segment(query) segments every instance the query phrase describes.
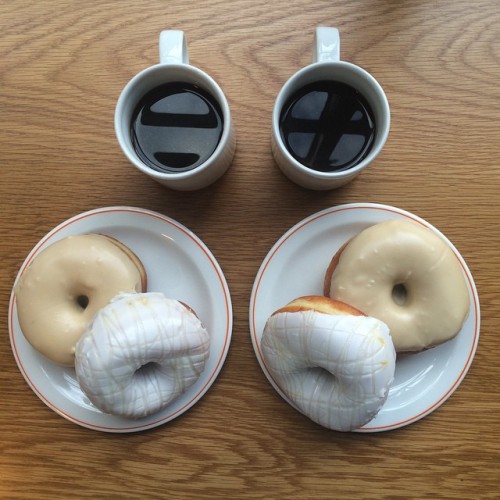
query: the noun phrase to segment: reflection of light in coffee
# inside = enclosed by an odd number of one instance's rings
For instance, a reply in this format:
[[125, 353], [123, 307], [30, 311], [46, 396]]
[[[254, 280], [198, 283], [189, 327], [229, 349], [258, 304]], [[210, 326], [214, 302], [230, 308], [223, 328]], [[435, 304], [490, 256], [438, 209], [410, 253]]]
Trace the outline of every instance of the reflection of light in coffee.
[[293, 132], [288, 135], [288, 140], [293, 150], [298, 156], [302, 157], [306, 157], [311, 147], [315, 137], [315, 133], [299, 132]]
[[153, 113], [172, 114], [184, 114], [209, 115], [210, 109], [206, 103], [206, 102], [199, 98], [198, 94], [187, 93], [189, 92], [181, 93], [181, 92], [165, 97], [152, 105], [150, 109]]
[[296, 103], [291, 110], [291, 117], [298, 119], [307, 119], [316, 120], [320, 119], [323, 110], [327, 102], [328, 94], [324, 92], [313, 91], [298, 99]]
[[191, 170], [204, 163], [214, 152], [221, 138], [223, 125], [222, 112], [219, 105], [211, 95], [194, 85], [176, 82], [162, 85], [147, 93], [136, 106], [131, 123], [131, 136], [134, 148], [139, 158], [152, 169], [164, 172], [179, 172]]
[[349, 134], [343, 134], [339, 139], [337, 143], [333, 146], [329, 158], [330, 163], [337, 164], [341, 162], [343, 158], [352, 157], [356, 156], [360, 150], [362, 150], [365, 142], [365, 138], [363, 135]]
[[290, 97], [283, 107], [280, 118], [280, 132], [286, 148], [295, 159], [304, 165], [315, 170], [328, 172], [348, 169], [360, 163], [369, 153], [375, 137], [375, 125], [371, 108], [361, 94], [353, 88], [345, 84], [332, 81], [320, 81], [305, 86]]

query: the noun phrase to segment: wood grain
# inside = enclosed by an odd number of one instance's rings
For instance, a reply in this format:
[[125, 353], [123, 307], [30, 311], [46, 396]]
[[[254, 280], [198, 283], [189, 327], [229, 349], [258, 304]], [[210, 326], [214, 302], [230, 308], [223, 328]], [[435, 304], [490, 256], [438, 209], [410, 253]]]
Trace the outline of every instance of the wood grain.
[[[292, 498], [499, 498], [500, 351], [497, 331], [500, 320], [499, 278], [500, 94], [500, 11], [495, 0], [323, 1], [207, 0], [196, 5], [182, 1], [87, 2], [10, 0], [0, 3], [0, 165], [0, 286], [1, 326], [0, 497], [5, 498]], [[287, 405], [269, 385], [256, 360], [249, 335], [248, 306], [253, 280], [269, 248], [289, 227], [318, 210], [348, 202], [382, 202], [411, 211], [438, 227], [456, 246], [470, 266], [481, 300], [481, 338], [474, 362], [462, 385], [442, 407], [421, 421], [396, 431], [369, 435], [333, 433], [318, 427]], [[175, 421], [150, 431], [127, 435], [113, 435], [87, 430], [69, 422], [47, 408], [28, 387], [17, 368], [8, 339], [7, 310], [12, 285], [25, 256], [43, 235], [66, 218], [89, 209], [114, 205], [131, 205], [159, 211], [190, 227], [215, 254], [228, 280], [234, 307], [234, 334], [228, 358], [216, 383], [197, 405]], [[312, 60], [312, 32], [317, 25], [339, 27], [342, 36], [341, 56], [371, 71], [385, 88], [392, 110], [391, 133], [383, 152], [371, 167], [352, 183], [334, 192], [310, 192], [291, 184], [276, 168], [270, 150], [270, 120], [274, 99], [285, 79]], [[231, 169], [218, 183], [198, 193], [179, 193], [167, 190], [134, 170], [119, 151], [113, 131], [114, 104], [123, 86], [136, 72], [156, 62], [158, 32], [164, 28], [183, 29], [187, 35], [191, 63], [210, 73], [221, 85], [231, 105], [239, 146]]]

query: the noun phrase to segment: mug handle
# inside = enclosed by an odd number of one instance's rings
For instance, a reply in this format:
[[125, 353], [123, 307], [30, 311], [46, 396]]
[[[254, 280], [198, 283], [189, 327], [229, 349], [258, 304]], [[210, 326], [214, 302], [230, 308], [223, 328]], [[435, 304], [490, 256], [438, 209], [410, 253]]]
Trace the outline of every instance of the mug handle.
[[189, 59], [186, 38], [185, 40], [184, 32], [180, 30], [164, 30], [160, 32], [159, 49], [159, 56], [160, 64], [189, 64]]
[[336, 62], [340, 60], [340, 40], [338, 28], [322, 27], [317, 27], [315, 33], [315, 38], [313, 59], [313, 63], [318, 62]]

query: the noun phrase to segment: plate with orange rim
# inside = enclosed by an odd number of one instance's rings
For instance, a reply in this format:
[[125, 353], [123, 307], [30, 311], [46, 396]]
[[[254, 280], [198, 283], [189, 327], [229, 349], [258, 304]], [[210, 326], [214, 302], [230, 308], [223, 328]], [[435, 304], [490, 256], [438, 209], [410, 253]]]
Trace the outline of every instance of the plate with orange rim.
[[162, 425], [184, 413], [202, 398], [217, 378], [226, 358], [232, 335], [232, 304], [226, 279], [215, 257], [203, 242], [192, 232], [181, 224], [162, 214], [139, 208], [118, 206], [101, 208], [77, 215], [59, 225], [42, 238], [29, 254], [19, 270], [16, 282], [33, 259], [45, 248], [58, 240], [71, 235], [87, 233], [100, 233], [115, 237], [133, 250], [144, 264], [148, 278], [148, 291], [157, 291], [184, 302], [193, 308], [211, 335], [210, 355], [204, 371], [198, 381], [177, 399], [159, 412], [138, 420], [132, 420], [103, 413], [92, 404], [80, 388], [73, 369], [59, 366], [35, 351], [26, 340], [20, 328], [17, 313], [15, 292], [13, 288], [9, 305], [9, 333], [12, 350], [20, 371], [35, 394], [52, 410], [76, 424], [99, 431], [121, 433], [141, 431]]
[[469, 314], [461, 330], [455, 338], [443, 344], [419, 353], [398, 356], [394, 381], [385, 404], [373, 420], [354, 432], [378, 432], [392, 430], [408, 425], [425, 417], [442, 405], [459, 386], [469, 370], [474, 357], [479, 339], [480, 323], [480, 305], [475, 283], [467, 265], [455, 246], [437, 229], [421, 218], [406, 211], [386, 205], [367, 203], [355, 203], [330, 208], [311, 215], [298, 223], [282, 235], [267, 254], [255, 278], [250, 299], [249, 318], [251, 338], [256, 356], [265, 375], [278, 394], [293, 407], [294, 405], [281, 390], [269, 373], [260, 350], [260, 341], [266, 321], [273, 312], [297, 297], [304, 295], [322, 295], [325, 271], [333, 255], [344, 243], [364, 229], [376, 223], [395, 218], [409, 219], [425, 226], [442, 238], [451, 248], [463, 271], [466, 281], [471, 304]]

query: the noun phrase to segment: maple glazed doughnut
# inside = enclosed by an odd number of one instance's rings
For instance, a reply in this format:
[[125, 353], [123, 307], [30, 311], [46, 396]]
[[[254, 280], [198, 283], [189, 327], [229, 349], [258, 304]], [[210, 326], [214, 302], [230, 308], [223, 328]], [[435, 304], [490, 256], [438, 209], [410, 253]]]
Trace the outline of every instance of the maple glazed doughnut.
[[98, 312], [77, 343], [75, 365], [77, 379], [83, 391], [97, 408], [107, 413], [128, 418], [141, 418], [159, 411], [177, 398], [199, 379], [209, 355], [210, 336], [192, 309], [177, 300], [167, 298], [161, 293], [151, 292], [136, 294], [120, 294]]
[[321, 296], [305, 296], [294, 300], [284, 307], [274, 312], [266, 322], [260, 345], [265, 364], [272, 378], [295, 408], [315, 422], [329, 429], [340, 431], [351, 431], [363, 426], [375, 417], [385, 402], [395, 371], [395, 351], [387, 326], [377, 319], [367, 316], [346, 304]]
[[466, 281], [458, 259], [444, 239], [422, 225], [412, 221], [401, 219], [392, 219], [367, 228], [345, 244], [333, 257], [325, 275], [324, 294], [332, 298], [346, 302], [368, 315], [376, 317], [388, 325], [397, 352], [415, 352], [437, 345], [449, 340], [458, 334], [469, 312], [470, 302]]
[[66, 237], [52, 244], [39, 253], [24, 271], [15, 287], [17, 311], [20, 327], [25, 337], [34, 348], [52, 361], [65, 366], [73, 366], [76, 343], [94, 314], [120, 292], [140, 292], [146, 289], [146, 273], [138, 257], [122, 243], [110, 237], [97, 234], [86, 234]]

